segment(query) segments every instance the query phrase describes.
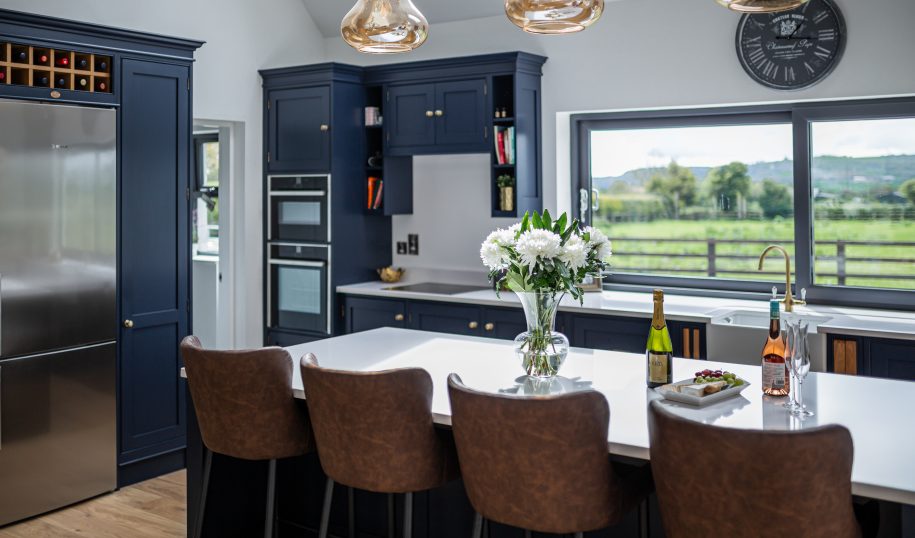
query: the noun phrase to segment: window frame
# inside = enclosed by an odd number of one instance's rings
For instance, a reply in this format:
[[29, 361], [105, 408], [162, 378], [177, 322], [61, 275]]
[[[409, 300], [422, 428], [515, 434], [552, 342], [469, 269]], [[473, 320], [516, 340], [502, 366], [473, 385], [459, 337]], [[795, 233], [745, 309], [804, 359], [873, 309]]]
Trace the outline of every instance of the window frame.
[[[818, 285], [814, 283], [813, 216], [811, 165], [811, 123], [822, 121], [915, 118], [915, 97], [757, 105], [573, 114], [570, 118], [572, 215], [581, 219], [583, 195], [587, 196], [588, 207], [585, 222], [590, 223], [592, 198], [590, 165], [591, 161], [590, 141], [592, 132], [611, 129], [637, 129], [671, 127], [691, 127], [788, 123], [792, 127], [794, 167], [794, 291], [806, 288], [808, 300], [813, 304], [838, 305], [915, 311], [915, 290], [907, 290]], [[612, 275], [605, 279], [604, 289], [641, 290], [660, 285], [680, 293], [748, 299], [768, 298], [774, 282], [704, 277], [689, 277], [628, 273]]]
[[218, 197], [218, 187], [209, 187], [205, 186], [205, 169], [204, 171], [205, 160], [203, 154], [205, 144], [214, 142], [219, 143], [219, 136], [217, 132], [193, 134], [193, 147], [194, 153], [193, 157], [194, 167], [193, 179], [194, 177], [193, 191], [196, 193], [205, 193], [213, 197]]

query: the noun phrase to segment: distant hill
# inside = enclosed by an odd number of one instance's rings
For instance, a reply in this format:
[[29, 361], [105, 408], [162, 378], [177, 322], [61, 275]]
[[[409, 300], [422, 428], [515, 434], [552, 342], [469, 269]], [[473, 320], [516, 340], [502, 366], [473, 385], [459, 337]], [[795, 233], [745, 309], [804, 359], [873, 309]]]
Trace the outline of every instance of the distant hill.
[[[815, 158], [813, 162], [814, 177], [831, 180], [820, 185], [824, 192], [838, 192], [844, 190], [859, 190], [855, 185], [873, 185], [873, 180], [878, 181], [887, 188], [895, 190], [906, 180], [915, 177], [915, 155], [895, 155], [897, 156], [857, 158], [834, 156], [826, 156]], [[793, 184], [793, 160], [783, 160], [748, 164], [748, 171], [755, 182], [768, 178], [786, 185]], [[628, 171], [620, 176], [593, 178], [593, 186], [603, 191], [608, 189], [616, 182], [621, 182], [631, 187], [642, 188], [653, 175], [664, 170], [664, 168], [646, 167]], [[689, 167], [701, 184], [711, 169], [710, 167]], [[868, 178], [867, 182], [856, 181], [855, 178]]]

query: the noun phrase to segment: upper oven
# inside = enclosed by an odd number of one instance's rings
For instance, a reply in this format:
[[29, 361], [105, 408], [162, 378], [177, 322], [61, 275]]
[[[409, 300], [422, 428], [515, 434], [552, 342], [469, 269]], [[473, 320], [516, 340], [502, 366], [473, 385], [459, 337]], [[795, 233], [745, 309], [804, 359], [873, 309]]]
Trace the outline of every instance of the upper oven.
[[330, 186], [329, 175], [297, 175], [293, 176], [268, 176], [268, 241], [281, 241], [329, 243], [331, 238], [330, 217]]

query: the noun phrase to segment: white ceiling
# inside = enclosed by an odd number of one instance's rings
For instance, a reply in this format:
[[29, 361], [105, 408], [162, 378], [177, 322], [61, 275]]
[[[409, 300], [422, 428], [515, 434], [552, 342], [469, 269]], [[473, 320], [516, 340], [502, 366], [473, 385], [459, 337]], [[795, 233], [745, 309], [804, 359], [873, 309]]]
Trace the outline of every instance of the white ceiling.
[[[499, 15], [504, 13], [504, 0], [413, 0], [414, 4], [426, 17], [430, 24], [487, 17]], [[357, 0], [302, 0], [307, 10], [325, 37], [339, 36], [340, 21]]]

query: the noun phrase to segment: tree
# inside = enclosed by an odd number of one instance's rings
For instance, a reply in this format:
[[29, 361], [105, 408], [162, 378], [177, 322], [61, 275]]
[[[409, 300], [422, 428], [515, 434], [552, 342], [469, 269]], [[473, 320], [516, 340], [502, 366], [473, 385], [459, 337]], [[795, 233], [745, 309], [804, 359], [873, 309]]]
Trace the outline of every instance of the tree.
[[763, 180], [761, 193], [758, 199], [758, 202], [765, 218], [770, 219], [776, 217], [787, 217], [791, 215], [793, 211], [793, 202], [791, 194], [788, 187], [768, 178]]
[[739, 206], [739, 200], [746, 197], [749, 193], [751, 185], [751, 179], [748, 173], [748, 167], [744, 163], [734, 162], [710, 170], [707, 177], [707, 184], [710, 195], [720, 209], [726, 212], [732, 212], [737, 210]]
[[697, 181], [695, 176], [689, 168], [681, 166], [672, 160], [664, 171], [656, 173], [648, 180], [647, 191], [660, 196], [669, 214], [678, 217], [680, 209], [694, 205], [698, 196]]
[[915, 204], [915, 178], [908, 180], [901, 185], [900, 192], [913, 204]]

